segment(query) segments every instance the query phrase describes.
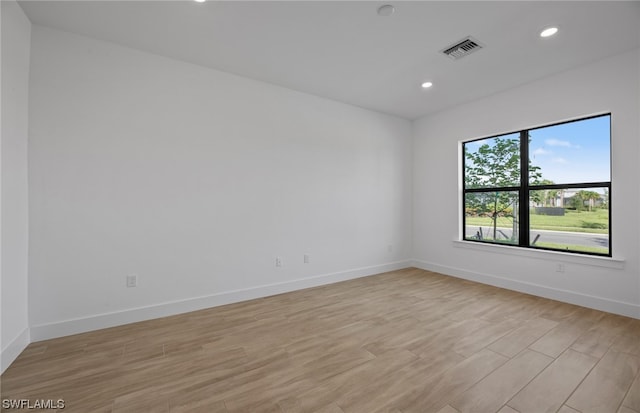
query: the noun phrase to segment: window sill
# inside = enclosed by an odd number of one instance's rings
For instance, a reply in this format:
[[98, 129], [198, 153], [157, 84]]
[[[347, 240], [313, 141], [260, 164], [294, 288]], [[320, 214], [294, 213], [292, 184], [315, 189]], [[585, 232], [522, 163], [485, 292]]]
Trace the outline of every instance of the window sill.
[[560, 261], [568, 263], [572, 263], [592, 266], [596, 266], [615, 269], [624, 269], [625, 261], [623, 258], [609, 257], [604, 257], [576, 254], [568, 253], [560, 251], [554, 251], [530, 249], [517, 247], [491, 244], [486, 244], [477, 242], [458, 240], [453, 240], [454, 247], [503, 254], [546, 260]]

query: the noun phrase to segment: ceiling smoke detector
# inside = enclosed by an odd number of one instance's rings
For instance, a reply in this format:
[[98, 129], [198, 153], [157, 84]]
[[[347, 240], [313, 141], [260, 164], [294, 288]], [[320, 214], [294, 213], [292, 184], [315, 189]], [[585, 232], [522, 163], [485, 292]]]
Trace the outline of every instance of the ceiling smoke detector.
[[457, 60], [470, 54], [484, 47], [476, 40], [470, 37], [468, 37], [452, 45], [447, 47], [440, 52], [454, 60]]

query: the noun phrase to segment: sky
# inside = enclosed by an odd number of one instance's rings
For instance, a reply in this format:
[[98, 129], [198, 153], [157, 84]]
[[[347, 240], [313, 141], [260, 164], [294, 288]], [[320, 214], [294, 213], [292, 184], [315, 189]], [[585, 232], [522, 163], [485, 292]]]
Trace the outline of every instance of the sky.
[[[530, 130], [530, 140], [529, 152], [531, 164], [541, 168], [542, 178], [552, 181], [557, 184], [570, 183], [580, 183], [610, 181], [610, 116], [603, 116], [594, 118], [535, 129]], [[474, 151], [482, 144], [487, 143], [491, 144], [492, 138], [469, 143], [469, 150]], [[501, 135], [505, 138], [517, 138], [518, 134]]]
[[596, 118], [536, 129], [530, 131], [530, 160], [533, 165], [541, 167], [542, 177], [558, 184], [569, 183], [610, 181], [610, 116], [603, 116]]

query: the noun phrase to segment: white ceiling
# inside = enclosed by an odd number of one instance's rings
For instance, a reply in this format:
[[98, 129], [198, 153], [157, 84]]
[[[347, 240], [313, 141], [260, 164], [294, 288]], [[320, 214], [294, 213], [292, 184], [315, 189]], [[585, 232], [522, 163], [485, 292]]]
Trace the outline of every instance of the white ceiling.
[[[510, 2], [460, 1], [339, 1], [237, 1], [197, 3], [186, 1], [25, 1], [19, 2], [32, 23], [77, 33], [169, 57], [252, 78], [382, 112], [413, 119], [593, 61], [640, 47], [640, 2], [514, 1]], [[485, 48], [454, 62], [438, 52], [469, 35], [484, 44]], [[390, 17], [377, 16], [376, 9], [383, 4], [393, 4], [397, 11]], [[552, 38], [541, 39], [538, 32], [550, 25], [559, 26], [560, 32]], [[422, 90], [420, 85], [425, 79], [434, 82], [432, 89]]]

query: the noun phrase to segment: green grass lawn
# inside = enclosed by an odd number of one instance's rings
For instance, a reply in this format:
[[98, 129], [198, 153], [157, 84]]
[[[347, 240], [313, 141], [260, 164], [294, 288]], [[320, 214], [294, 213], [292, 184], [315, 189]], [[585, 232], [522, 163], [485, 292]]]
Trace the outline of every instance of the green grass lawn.
[[570, 245], [550, 243], [543, 242], [539, 242], [535, 244], [536, 247], [549, 248], [558, 250], [563, 251], [573, 251], [593, 253], [604, 254], [608, 254], [608, 248], [600, 247], [596, 247], [577, 245]]
[[[566, 210], [564, 216], [560, 216], [538, 215], [534, 214], [530, 215], [530, 219], [531, 229], [577, 232], [595, 233], [608, 234], [609, 219], [608, 218], [608, 210], [598, 209], [592, 211], [576, 211]], [[466, 217], [466, 224], [477, 226], [492, 227], [493, 223], [490, 217]], [[498, 218], [497, 227], [511, 228], [513, 222], [511, 218], [504, 217]]]

